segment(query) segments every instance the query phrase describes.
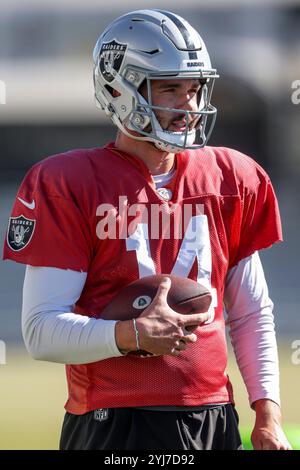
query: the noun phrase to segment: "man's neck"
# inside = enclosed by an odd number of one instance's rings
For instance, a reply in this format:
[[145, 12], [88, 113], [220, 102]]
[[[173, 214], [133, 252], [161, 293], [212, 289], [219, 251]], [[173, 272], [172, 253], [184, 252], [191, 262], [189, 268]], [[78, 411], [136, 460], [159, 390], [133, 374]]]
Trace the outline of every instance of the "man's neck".
[[173, 168], [175, 161], [175, 154], [171, 153], [163, 152], [159, 150], [153, 145], [149, 142], [145, 141], [140, 141], [132, 139], [121, 133], [118, 133], [115, 144], [118, 149], [136, 157], [141, 159], [148, 168], [151, 174], [156, 175], [167, 173]]

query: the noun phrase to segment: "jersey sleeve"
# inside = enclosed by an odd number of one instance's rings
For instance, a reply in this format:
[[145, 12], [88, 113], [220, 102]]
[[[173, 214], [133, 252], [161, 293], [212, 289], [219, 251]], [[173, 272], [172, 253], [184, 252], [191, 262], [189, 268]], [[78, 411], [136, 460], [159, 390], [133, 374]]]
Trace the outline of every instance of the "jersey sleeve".
[[93, 242], [91, 229], [89, 225], [89, 218], [80, 203], [79, 198], [74, 196], [74, 192], [68, 191], [68, 185], [62, 176], [62, 172], [59, 174], [55, 173], [51, 175], [51, 166], [47, 169], [47, 165], [37, 164], [26, 175], [18, 191], [9, 220], [3, 252], [3, 258], [34, 266], [46, 266], [87, 272], [93, 250]]
[[[238, 241], [232, 266], [237, 264], [241, 260], [251, 255], [256, 251], [269, 247], [275, 243], [283, 240], [280, 214], [277, 199], [271, 182], [268, 176], [262, 168], [256, 164], [255, 178], [253, 184], [245, 185], [244, 188], [241, 206], [240, 221], [238, 233], [239, 233]], [[251, 178], [247, 178], [251, 183]]]

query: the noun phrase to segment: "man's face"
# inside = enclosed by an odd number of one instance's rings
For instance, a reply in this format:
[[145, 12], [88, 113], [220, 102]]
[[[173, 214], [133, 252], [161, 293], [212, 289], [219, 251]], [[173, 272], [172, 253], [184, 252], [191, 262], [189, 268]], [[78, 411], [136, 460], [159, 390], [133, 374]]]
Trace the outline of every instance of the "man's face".
[[[163, 80], [152, 80], [151, 95], [152, 93], [152, 106], [159, 106], [180, 109], [187, 111], [198, 111], [199, 95], [201, 91], [201, 85], [198, 79], [165, 79]], [[155, 114], [162, 128], [162, 129], [174, 132], [185, 132], [187, 124], [190, 130], [194, 128], [199, 118], [199, 116], [195, 114], [189, 114], [189, 122], [186, 124], [186, 114], [160, 110], [155, 110]], [[148, 99], [146, 87], [145, 85], [141, 91], [145, 98]]]

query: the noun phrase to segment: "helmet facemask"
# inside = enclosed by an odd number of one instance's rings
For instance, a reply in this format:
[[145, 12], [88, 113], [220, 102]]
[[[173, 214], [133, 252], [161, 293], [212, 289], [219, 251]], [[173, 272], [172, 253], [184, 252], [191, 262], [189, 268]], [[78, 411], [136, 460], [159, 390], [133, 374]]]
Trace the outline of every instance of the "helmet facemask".
[[[122, 132], [134, 139], [153, 142], [157, 148], [163, 151], [176, 153], [186, 149], [204, 147], [210, 136], [215, 123], [217, 110], [210, 102], [215, 79], [217, 77], [209, 78], [209, 75], [202, 72], [202, 78], [198, 78], [201, 84], [198, 100], [198, 109], [193, 111], [152, 105], [152, 85], [153, 80], [158, 80], [174, 78], [178, 80], [195, 78], [195, 75], [189, 76], [186, 74], [174, 77], [174, 73], [163, 75], [155, 76], [139, 71], [130, 70], [125, 76], [131, 78], [131, 82], [120, 76], [116, 75], [114, 84], [115, 88], [111, 86], [107, 86], [107, 90], [110, 89], [110, 99], [108, 105], [110, 110], [106, 109], [107, 115], [113, 113], [113, 121]], [[184, 132], [169, 131], [162, 128], [156, 114], [160, 111], [171, 113], [169, 118], [182, 116], [186, 122], [193, 122], [193, 127], [187, 126]], [[125, 102], [124, 95], [127, 96], [129, 91], [132, 99], [131, 112], [124, 118], [114, 112], [113, 109], [121, 109], [124, 113], [128, 108]], [[146, 83], [147, 92], [147, 100], [141, 93], [141, 86]], [[116, 90], [118, 96], [113, 97], [112, 90]], [[125, 92], [122, 95], [122, 88]], [[195, 125], [195, 119], [198, 121]], [[134, 130], [134, 134], [130, 132]], [[141, 81], [141, 76], [144, 77]]]
[[[210, 135], [215, 122], [217, 110], [210, 103], [214, 79], [205, 78], [199, 79], [201, 87], [198, 93], [198, 110], [187, 110], [153, 105], [152, 98], [152, 91], [151, 83], [155, 80], [171, 79], [172, 75], [154, 77], [146, 76], [147, 88], [147, 102], [145, 97], [138, 91], [138, 102], [127, 123], [128, 128], [135, 131], [144, 136], [149, 141], [154, 142], [155, 146], [161, 150], [171, 152], [179, 152], [184, 149], [204, 147]], [[162, 128], [158, 116], [160, 111], [170, 114], [170, 120], [177, 119], [181, 119], [188, 123], [184, 131], [171, 131]], [[177, 80], [192, 78], [185, 75], [182, 77], [176, 77]], [[209, 120], [209, 127], [207, 124]]]

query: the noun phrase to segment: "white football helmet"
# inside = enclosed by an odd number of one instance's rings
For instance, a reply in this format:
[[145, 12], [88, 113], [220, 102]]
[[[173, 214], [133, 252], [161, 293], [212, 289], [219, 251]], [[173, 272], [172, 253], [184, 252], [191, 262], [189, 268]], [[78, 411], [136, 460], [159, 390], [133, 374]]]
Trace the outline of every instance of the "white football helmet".
[[[183, 18], [167, 11], [157, 10], [138, 10], [119, 17], [108, 26], [98, 40], [94, 49], [94, 82], [96, 103], [111, 119], [123, 133], [134, 139], [153, 142], [158, 149], [169, 152], [179, 152], [187, 148], [197, 148], [205, 146], [214, 126], [217, 110], [210, 102], [214, 81], [218, 76], [215, 69], [211, 68], [211, 62], [203, 40], [195, 29]], [[199, 94], [197, 112], [180, 109], [153, 106], [151, 96], [151, 81], [159, 79], [172, 79], [199, 79], [201, 86]], [[192, 127], [186, 126], [184, 132], [171, 132], [162, 128], [155, 114], [156, 109], [183, 115], [187, 123], [198, 116], [197, 124]], [[147, 83], [147, 101], [139, 91], [141, 85]], [[134, 135], [129, 131], [135, 131]]]

